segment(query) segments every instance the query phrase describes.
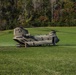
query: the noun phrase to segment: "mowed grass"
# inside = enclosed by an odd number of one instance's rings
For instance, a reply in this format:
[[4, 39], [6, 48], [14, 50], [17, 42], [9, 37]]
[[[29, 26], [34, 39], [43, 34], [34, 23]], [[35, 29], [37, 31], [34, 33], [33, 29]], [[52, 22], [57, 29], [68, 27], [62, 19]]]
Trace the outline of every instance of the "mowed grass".
[[27, 28], [32, 35], [43, 34], [47, 34], [52, 30], [56, 30], [57, 32], [58, 38], [59, 36], [60, 42], [56, 45], [58, 46], [51, 46], [37, 47], [33, 47], [23, 48], [25, 47], [19, 48], [15, 47], [16, 42], [15, 42], [12, 40], [13, 36], [13, 31], [11, 30], [5, 31], [1, 31], [0, 34], [0, 75], [76, 75], [76, 27], [56, 27], [58, 28], [53, 27], [49, 27], [43, 28], [43, 27], [41, 28]]

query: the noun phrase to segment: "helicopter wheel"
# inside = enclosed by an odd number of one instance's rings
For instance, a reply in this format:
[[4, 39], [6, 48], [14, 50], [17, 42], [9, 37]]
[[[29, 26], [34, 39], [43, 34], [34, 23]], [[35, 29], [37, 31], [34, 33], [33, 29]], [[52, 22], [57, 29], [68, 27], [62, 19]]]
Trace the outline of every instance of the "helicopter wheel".
[[55, 43], [53, 43], [53, 46], [55, 46]]

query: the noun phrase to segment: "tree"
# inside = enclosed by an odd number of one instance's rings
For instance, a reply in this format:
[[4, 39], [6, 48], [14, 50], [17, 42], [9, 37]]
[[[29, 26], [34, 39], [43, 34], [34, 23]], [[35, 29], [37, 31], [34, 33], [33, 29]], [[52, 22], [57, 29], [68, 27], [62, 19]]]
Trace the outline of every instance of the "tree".
[[21, 7], [23, 7], [22, 2], [22, 0], [0, 0], [0, 5], [1, 3], [0, 8], [1, 9], [0, 16], [1, 16], [0, 20], [1, 22], [0, 29], [12, 29], [17, 26], [18, 22], [18, 18], [19, 16], [22, 12], [23, 8]]

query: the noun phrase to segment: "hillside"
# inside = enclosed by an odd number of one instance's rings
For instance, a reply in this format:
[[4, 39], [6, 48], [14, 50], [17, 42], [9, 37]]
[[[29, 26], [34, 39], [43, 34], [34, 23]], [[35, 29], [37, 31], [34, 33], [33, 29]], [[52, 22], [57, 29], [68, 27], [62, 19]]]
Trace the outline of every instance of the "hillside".
[[26, 48], [22, 47], [22, 48], [15, 47], [16, 44], [17, 43], [12, 40], [13, 36], [13, 30], [3, 31], [0, 32], [0, 75], [76, 75], [76, 27], [69, 27], [71, 28], [65, 27], [61, 28], [61, 27], [48, 27], [44, 28], [27, 28], [32, 35], [46, 34], [50, 32], [50, 30], [55, 29], [57, 32], [58, 38], [59, 36], [60, 42], [56, 45], [58, 46], [53, 46], [37, 47], [30, 47]]

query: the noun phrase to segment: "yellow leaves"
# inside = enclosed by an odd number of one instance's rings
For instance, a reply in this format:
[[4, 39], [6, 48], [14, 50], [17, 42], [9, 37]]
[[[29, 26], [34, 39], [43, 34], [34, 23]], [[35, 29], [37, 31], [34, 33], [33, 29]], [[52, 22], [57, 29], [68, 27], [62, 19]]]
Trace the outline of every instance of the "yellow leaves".
[[32, 19], [32, 15], [30, 18], [26, 19], [26, 23], [27, 23]]
[[48, 20], [47, 16], [40, 16], [39, 19], [41, 21], [47, 21]]
[[66, 8], [70, 8], [69, 9], [73, 7], [74, 3], [69, 1], [67, 2], [66, 2], [64, 7]]
[[21, 8], [22, 6], [22, 2], [19, 0], [17, 3], [17, 8]]

